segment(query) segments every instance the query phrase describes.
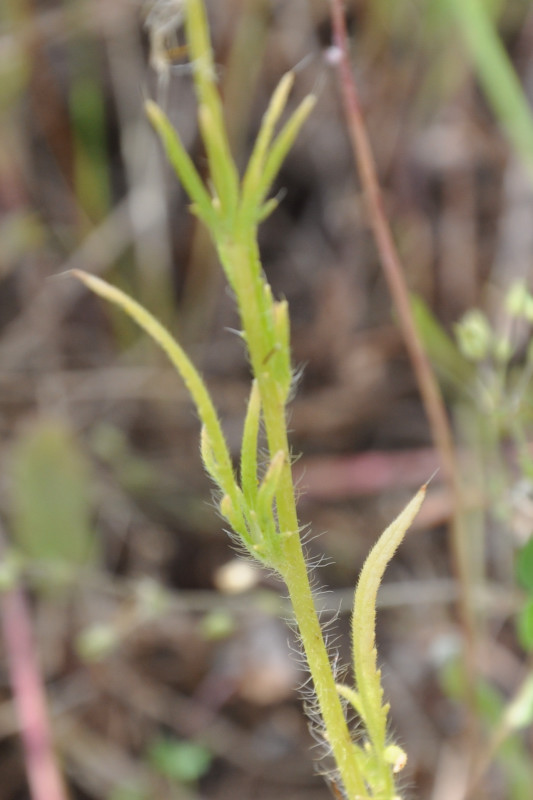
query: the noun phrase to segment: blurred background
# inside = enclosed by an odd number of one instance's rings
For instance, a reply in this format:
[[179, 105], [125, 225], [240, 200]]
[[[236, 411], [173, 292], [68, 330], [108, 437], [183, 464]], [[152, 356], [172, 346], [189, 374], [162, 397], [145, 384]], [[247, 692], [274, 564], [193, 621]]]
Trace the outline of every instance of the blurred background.
[[[144, 100], [152, 97], [164, 107], [201, 171], [204, 163], [178, 0], [3, 0], [0, 10], [0, 506], [3, 586], [16, 574], [26, 591], [62, 769], [73, 800], [323, 799], [331, 795], [318, 769], [298, 690], [305, 679], [281, 584], [235, 554], [216, 513], [198, 452], [199, 425], [184, 387], [160, 353], [120, 313], [94, 299], [65, 271], [83, 267], [130, 292], [171, 328], [204, 375], [215, 398], [232, 451], [237, 458], [250, 377], [233, 304], [206, 232], [198, 225], [145, 117]], [[348, 141], [335, 71], [327, 61], [331, 32], [327, 0], [212, 0], [207, 4], [233, 152], [243, 166], [271, 93], [284, 71], [297, 70], [291, 108], [312, 91], [319, 101], [276, 182], [282, 202], [260, 231], [264, 267], [276, 295], [289, 298], [298, 389], [290, 408], [290, 427], [310, 559], [321, 563], [317, 581], [329, 589], [318, 597], [342, 664], [349, 664], [349, 610], [359, 569], [374, 540], [439, 463], [379, 263]], [[498, 713], [528, 675], [527, 638], [517, 639], [513, 618], [526, 602], [516, 583], [513, 561], [531, 533], [531, 475], [515, 461], [505, 427], [484, 425], [503, 404], [518, 415], [513, 388], [487, 407], [478, 388], [499, 379], [490, 359], [465, 359], [454, 346], [454, 324], [473, 308], [484, 308], [493, 331], [507, 329], [502, 300], [512, 281], [530, 276], [533, 253], [533, 182], [506, 134], [448, 0], [347, 0], [346, 6], [354, 72], [394, 234], [410, 289], [423, 301], [420, 326], [431, 353], [439, 372], [464, 461], [471, 571], [479, 633], [480, 721], [487, 742], [497, 729]], [[460, 648], [457, 594], [448, 540], [451, 509], [442, 475], [436, 475], [421, 515], [389, 570], [380, 600], [378, 639], [392, 726], [410, 756], [403, 778], [406, 798], [452, 800], [462, 796], [464, 708], [454, 660]], [[529, 0], [490, 1], [485, 6], [526, 92], [533, 91], [533, 8]], [[531, 734], [526, 726], [508, 738], [477, 797], [524, 800], [531, 797]], [[29, 798], [5, 658], [0, 644], [0, 800]], [[529, 396], [528, 324], [513, 332], [513, 378]]]

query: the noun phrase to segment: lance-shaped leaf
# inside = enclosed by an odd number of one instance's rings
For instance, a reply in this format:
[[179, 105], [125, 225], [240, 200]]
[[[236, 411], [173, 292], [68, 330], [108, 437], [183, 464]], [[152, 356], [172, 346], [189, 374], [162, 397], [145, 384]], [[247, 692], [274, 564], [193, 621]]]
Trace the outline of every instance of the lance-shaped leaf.
[[255, 505], [258, 491], [257, 470], [257, 452], [261, 407], [260, 393], [257, 381], [253, 380], [249, 399], [243, 433], [241, 452], [241, 484], [243, 493], [247, 503], [251, 506]]
[[279, 451], [274, 456], [263, 478], [257, 497], [257, 521], [260, 528], [267, 552], [272, 567], [278, 569], [278, 560], [281, 550], [281, 543], [275, 519], [273, 505], [275, 496], [280, 484], [280, 480], [285, 463], [285, 455], [283, 451]]
[[162, 348], [181, 376], [195, 403], [199, 417], [205, 427], [217, 472], [220, 485], [230, 493], [236, 485], [235, 478], [227, 444], [215, 409], [208, 391], [199, 373], [185, 352], [165, 327], [142, 306], [127, 294], [103, 280], [80, 270], [73, 270], [73, 274], [87, 286], [91, 291], [121, 308]]
[[185, 190], [194, 204], [195, 213], [212, 229], [216, 229], [218, 222], [218, 217], [211, 198], [204, 185], [189, 155], [184, 147], [178, 134], [162, 110], [153, 101], [147, 101], [145, 105], [146, 112], [153, 126], [159, 135], [168, 158]]
[[274, 328], [276, 340], [276, 351], [274, 361], [274, 376], [278, 389], [281, 401], [285, 403], [289, 394], [292, 381], [292, 375], [290, 359], [290, 324], [288, 308], [288, 304], [286, 300], [282, 300], [273, 304], [273, 312]]
[[272, 97], [268, 108], [263, 117], [261, 125], [242, 183], [242, 193], [243, 207], [250, 207], [250, 198], [257, 193], [268, 149], [271, 143], [275, 127], [285, 108], [289, 94], [294, 82], [294, 76], [293, 72], [288, 72], [281, 79]]
[[377, 668], [377, 660], [375, 640], [376, 605], [377, 593], [386, 567], [413, 521], [421, 506], [426, 492], [425, 484], [381, 536], [370, 552], [361, 571], [355, 593], [352, 627], [352, 641], [356, 687], [360, 709], [372, 746], [377, 756], [384, 752], [385, 746], [388, 705], [382, 705], [382, 692], [380, 672]]
[[255, 557], [257, 557], [255, 552], [256, 544], [256, 540], [250, 532], [244, 520], [242, 511], [243, 501], [239, 488], [234, 499], [228, 494], [224, 494], [219, 504], [219, 509], [221, 514], [230, 524], [233, 530], [239, 537], [246, 548]]
[[316, 98], [309, 94], [300, 104], [277, 135], [266, 157], [260, 181], [258, 183], [253, 196], [250, 200], [250, 208], [259, 208], [263, 202], [274, 181], [287, 154], [294, 142], [303, 124], [311, 112], [316, 102]]
[[215, 456], [208, 433], [204, 424], [201, 431], [200, 446], [201, 456], [205, 468], [211, 478], [223, 493], [223, 497], [218, 508], [234, 530], [243, 540], [247, 547], [251, 546], [253, 542], [249, 537], [247, 525], [245, 519], [245, 507], [243, 495], [234, 478], [233, 473], [231, 483], [227, 483], [227, 476], [222, 469]]
[[343, 699], [347, 700], [364, 723], [364, 710], [358, 693], [353, 689], [343, 684], [337, 684], [337, 690], [339, 694]]

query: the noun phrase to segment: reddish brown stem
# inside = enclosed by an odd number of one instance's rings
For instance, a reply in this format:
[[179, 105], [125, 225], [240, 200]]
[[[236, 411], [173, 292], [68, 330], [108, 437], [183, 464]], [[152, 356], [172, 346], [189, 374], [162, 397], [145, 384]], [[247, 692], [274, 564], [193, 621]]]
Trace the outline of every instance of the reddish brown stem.
[[2, 629], [7, 659], [9, 673], [24, 750], [27, 776], [32, 800], [67, 800], [67, 795], [61, 778], [54, 751], [45, 694], [33, 641], [33, 636], [29, 610], [22, 590], [16, 587], [2, 593], [0, 597]]
[[339, 79], [347, 125], [355, 159], [366, 198], [369, 219], [385, 276], [398, 316], [400, 327], [417, 382], [424, 407], [454, 505], [453, 519], [450, 531], [450, 544], [456, 577], [459, 585], [459, 609], [465, 644], [465, 658], [468, 680], [471, 710], [474, 711], [474, 651], [475, 629], [467, 560], [464, 553], [463, 502], [459, 478], [459, 472], [451, 430], [442, 396], [436, 379], [415, 327], [403, 270], [386, 215], [373, 155], [365, 125], [349, 59], [343, 0], [331, 0], [331, 13]]

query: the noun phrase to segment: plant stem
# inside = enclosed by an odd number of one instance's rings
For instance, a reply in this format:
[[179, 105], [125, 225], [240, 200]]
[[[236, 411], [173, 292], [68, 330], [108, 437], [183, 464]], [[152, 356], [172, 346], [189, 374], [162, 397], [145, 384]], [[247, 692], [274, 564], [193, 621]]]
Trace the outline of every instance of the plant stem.
[[[68, 800], [54, 751], [53, 738], [43, 682], [35, 649], [30, 612], [22, 588], [16, 585], [2, 592], [0, 600], [0, 617], [8, 670], [23, 746], [26, 772], [32, 800]], [[0, 528], [0, 556], [5, 553], [3, 532]]]
[[277, 513], [283, 558], [282, 576], [286, 583], [324, 724], [326, 739], [335, 759], [343, 785], [349, 798], [366, 799], [368, 795], [354, 752], [354, 748], [327, 651], [313, 597], [299, 533], [285, 417], [285, 405], [269, 372], [265, 367], [265, 337], [263, 329], [266, 323], [261, 311], [262, 279], [258, 271], [250, 269], [250, 246], [246, 241], [231, 242], [218, 250], [221, 261], [236, 276], [236, 288], [246, 341], [260, 392], [263, 416], [270, 455], [283, 452], [285, 458], [276, 499]]

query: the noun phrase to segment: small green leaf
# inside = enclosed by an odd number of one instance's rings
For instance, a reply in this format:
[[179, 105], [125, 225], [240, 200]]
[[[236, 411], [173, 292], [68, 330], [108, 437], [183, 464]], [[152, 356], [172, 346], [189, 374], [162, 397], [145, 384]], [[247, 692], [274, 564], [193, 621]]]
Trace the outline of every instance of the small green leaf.
[[207, 641], [216, 641], [226, 639], [235, 632], [237, 626], [234, 616], [228, 611], [221, 609], [211, 611], [203, 617], [200, 625], [201, 633]]
[[516, 696], [511, 702], [507, 708], [505, 714], [505, 719], [507, 726], [511, 729], [523, 729], [529, 726], [533, 721], [533, 674], [529, 674]]
[[262, 175], [253, 198], [250, 198], [250, 207], [255, 210], [262, 204], [274, 181], [288, 152], [292, 146], [302, 126], [314, 107], [317, 98], [309, 94], [300, 104], [290, 117], [273, 142], [266, 158]]
[[221, 485], [235, 500], [236, 483], [229, 452], [214, 404], [201, 376], [183, 349], [166, 328], [138, 302], [121, 290], [98, 277], [81, 270], [73, 270], [72, 274], [97, 295], [119, 307], [145, 331], [160, 347], [166, 354], [180, 375], [192, 397], [201, 420], [207, 432], [214, 460], [217, 465]]
[[455, 343], [447, 333], [421, 297], [412, 294], [411, 299], [411, 308], [418, 333], [431, 360], [442, 377], [456, 389], [462, 390], [471, 383], [473, 375], [473, 367], [463, 356], [459, 351]]
[[533, 651], [533, 598], [530, 598], [520, 612], [517, 619], [517, 631], [519, 640], [524, 649], [528, 652]]
[[67, 565], [77, 565], [89, 563], [96, 555], [96, 539], [91, 525], [90, 474], [88, 465], [74, 437], [65, 425], [57, 421], [40, 421], [27, 430], [16, 443], [13, 452], [11, 513], [13, 533], [16, 543], [29, 559], [57, 562]]
[[273, 137], [275, 127], [285, 108], [289, 94], [294, 82], [294, 73], [288, 72], [281, 79], [273, 94], [268, 108], [263, 117], [261, 125], [242, 183], [243, 208], [256, 204], [249, 198], [257, 196], [257, 191], [261, 178], [267, 152]]
[[119, 636], [116, 629], [112, 625], [104, 623], [97, 623], [85, 629], [77, 636], [75, 646], [80, 658], [88, 662], [98, 662], [103, 660], [112, 652], [119, 642]]
[[516, 578], [520, 585], [529, 592], [533, 594], [533, 537], [531, 537], [519, 551], [517, 555], [516, 564]]
[[386, 567], [416, 516], [424, 500], [426, 489], [425, 484], [380, 537], [369, 554], [361, 571], [355, 593], [352, 623], [352, 642], [356, 687], [368, 732], [373, 748], [377, 754], [383, 753], [385, 746], [387, 714], [386, 706], [382, 706], [382, 690], [376, 655], [375, 638], [376, 606], [377, 593]]
[[244, 497], [249, 505], [254, 505], [257, 497], [258, 490], [257, 467], [257, 453], [261, 406], [261, 399], [257, 381], [253, 380], [244, 426], [241, 451], [241, 484]]
[[257, 504], [257, 510], [260, 522], [272, 518], [272, 505], [275, 494], [278, 488], [280, 479], [285, 462], [285, 455], [283, 451], [279, 451], [273, 458], [264, 476], [258, 493]]
[[454, 327], [459, 348], [462, 354], [468, 359], [475, 362], [480, 361], [486, 358], [491, 350], [492, 346], [492, 331], [488, 321], [484, 313], [478, 309], [472, 309], [466, 313], [458, 323]]
[[342, 684], [337, 684], [337, 691], [341, 697], [349, 702], [352, 707], [361, 719], [364, 723], [364, 711], [359, 694], [352, 688]]
[[530, 321], [533, 319], [533, 297], [523, 281], [516, 281], [510, 287], [505, 298], [505, 306], [506, 310], [511, 317], [524, 317]]
[[290, 325], [288, 309], [288, 304], [286, 300], [282, 300], [274, 303], [272, 307], [273, 311], [274, 328], [277, 345], [273, 360], [274, 364], [273, 373], [277, 385], [280, 402], [285, 403], [290, 391], [292, 380], [292, 375], [290, 359]]
[[162, 110], [153, 101], [146, 101], [145, 108], [148, 118], [159, 135], [168, 158], [177, 176], [194, 205], [196, 214], [201, 217], [210, 228], [217, 229], [218, 219], [212, 201], [189, 155], [185, 149], [177, 133]]
[[183, 783], [191, 783], [196, 781], [208, 772], [212, 759], [211, 752], [203, 745], [188, 741], [179, 741], [175, 739], [161, 737], [151, 744], [148, 753], [148, 759], [153, 768], [165, 777]]

